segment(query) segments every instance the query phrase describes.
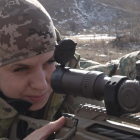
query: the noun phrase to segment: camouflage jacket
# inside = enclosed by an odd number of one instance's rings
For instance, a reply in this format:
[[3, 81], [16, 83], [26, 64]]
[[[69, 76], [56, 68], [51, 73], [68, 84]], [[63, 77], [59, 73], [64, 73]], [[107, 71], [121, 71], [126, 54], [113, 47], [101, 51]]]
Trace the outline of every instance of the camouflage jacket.
[[17, 111], [6, 102], [2, 99], [0, 98], [0, 140], [5, 140], [8, 138], [1, 138], [2, 137], [6, 137], [8, 130], [8, 129], [12, 123], [17, 114]]
[[91, 66], [85, 69], [85, 70], [94, 71], [94, 70], [97, 71], [101, 71], [105, 73], [110, 76], [115, 75], [121, 75], [129, 77], [131, 79], [135, 79], [136, 69], [136, 63], [139, 59], [140, 61], [140, 51], [135, 51], [137, 52], [133, 52], [126, 55], [122, 57], [117, 59], [118, 60], [113, 60], [108, 62], [105, 64], [100, 64], [95, 66]]

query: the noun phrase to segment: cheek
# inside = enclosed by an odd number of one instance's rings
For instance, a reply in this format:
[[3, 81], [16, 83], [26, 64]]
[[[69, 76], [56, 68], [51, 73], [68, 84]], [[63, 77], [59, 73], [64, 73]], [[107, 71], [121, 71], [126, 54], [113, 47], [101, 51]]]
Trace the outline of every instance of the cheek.
[[2, 78], [0, 81], [0, 89], [3, 93], [4, 95], [10, 98], [20, 98], [21, 95], [25, 88], [25, 84], [26, 85], [24, 81], [20, 79], [13, 78], [12, 76], [10, 77], [9, 75], [8, 77]]

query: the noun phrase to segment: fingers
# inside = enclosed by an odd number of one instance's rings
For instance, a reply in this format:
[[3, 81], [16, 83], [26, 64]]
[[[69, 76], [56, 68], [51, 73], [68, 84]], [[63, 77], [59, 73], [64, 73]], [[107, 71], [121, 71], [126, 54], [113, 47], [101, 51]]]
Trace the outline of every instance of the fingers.
[[61, 128], [63, 127], [66, 121], [66, 118], [65, 117], [61, 117], [61, 118], [53, 122], [50, 122], [47, 126], [46, 124], [43, 128], [42, 126], [42, 130], [40, 130], [44, 132], [44, 136], [47, 137], [51, 135], [52, 133], [56, 132]]
[[54, 122], [50, 122], [49, 124], [50, 128], [48, 129], [49, 131], [49, 133], [58, 131], [63, 125], [64, 127], [65, 121], [66, 123], [66, 118], [64, 117], [62, 117], [60, 118]]
[[62, 117], [56, 121], [52, 122], [51, 122], [48, 124], [39, 129], [36, 130], [25, 138], [24, 140], [44, 140], [52, 134], [57, 131], [62, 127], [63, 127], [66, 121], [66, 118], [64, 117]]

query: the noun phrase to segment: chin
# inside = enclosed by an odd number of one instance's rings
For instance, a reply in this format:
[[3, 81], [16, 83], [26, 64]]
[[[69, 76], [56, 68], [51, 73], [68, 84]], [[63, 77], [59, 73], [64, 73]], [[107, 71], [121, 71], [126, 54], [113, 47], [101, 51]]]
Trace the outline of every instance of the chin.
[[29, 109], [29, 111], [36, 111], [42, 109], [45, 105], [46, 103], [42, 104], [33, 104]]

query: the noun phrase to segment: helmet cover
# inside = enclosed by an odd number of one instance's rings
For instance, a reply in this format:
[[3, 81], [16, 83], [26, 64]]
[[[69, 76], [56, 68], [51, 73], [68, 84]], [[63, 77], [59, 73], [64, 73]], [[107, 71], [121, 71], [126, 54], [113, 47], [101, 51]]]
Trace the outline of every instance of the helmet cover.
[[55, 29], [52, 21], [49, 15], [43, 6], [36, 0], [0, 0], [0, 66], [17, 61], [24, 59], [50, 51], [54, 49], [55, 45], [56, 38]]

